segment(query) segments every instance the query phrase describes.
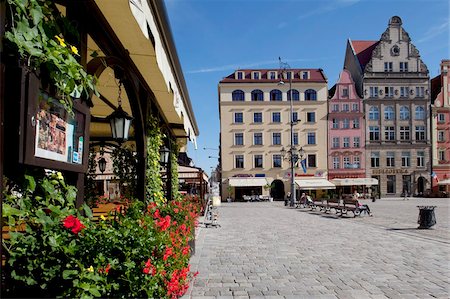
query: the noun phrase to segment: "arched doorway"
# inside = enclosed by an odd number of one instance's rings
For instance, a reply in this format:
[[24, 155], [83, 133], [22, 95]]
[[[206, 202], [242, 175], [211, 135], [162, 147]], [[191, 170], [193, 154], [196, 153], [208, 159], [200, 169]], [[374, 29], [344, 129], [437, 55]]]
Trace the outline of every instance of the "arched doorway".
[[417, 181], [417, 191], [418, 195], [422, 196], [424, 194], [425, 188], [425, 178], [421, 176], [420, 176]]
[[271, 185], [270, 194], [274, 199], [275, 200], [284, 200], [285, 193], [284, 189], [284, 185], [282, 181], [280, 180], [274, 180]]

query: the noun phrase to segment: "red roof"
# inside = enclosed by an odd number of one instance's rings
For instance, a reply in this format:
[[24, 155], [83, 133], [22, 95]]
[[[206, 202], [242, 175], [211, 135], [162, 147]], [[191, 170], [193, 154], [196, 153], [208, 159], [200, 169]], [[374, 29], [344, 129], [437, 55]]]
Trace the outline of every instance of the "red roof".
[[[279, 82], [280, 80], [279, 78], [275, 79], [270, 79], [269, 72], [272, 71], [276, 71], [279, 77], [280, 73], [280, 69], [239, 69], [234, 72], [221, 80], [220, 83], [234, 83], [239, 82], [246, 83], [257, 82], [262, 83]], [[292, 80], [292, 82], [321, 82], [326, 83], [327, 79], [322, 69], [289, 69], [286, 71], [290, 71], [294, 73]], [[239, 71], [245, 73], [245, 77], [242, 79], [235, 79], [235, 73]], [[309, 71], [309, 79], [302, 79], [301, 73], [305, 71]], [[260, 73], [260, 79], [252, 79], [252, 73], [256, 71]]]
[[372, 56], [372, 52], [377, 45], [378, 45], [379, 41], [351, 41], [352, 45], [353, 48], [361, 66], [364, 70], [365, 65], [369, 62]]

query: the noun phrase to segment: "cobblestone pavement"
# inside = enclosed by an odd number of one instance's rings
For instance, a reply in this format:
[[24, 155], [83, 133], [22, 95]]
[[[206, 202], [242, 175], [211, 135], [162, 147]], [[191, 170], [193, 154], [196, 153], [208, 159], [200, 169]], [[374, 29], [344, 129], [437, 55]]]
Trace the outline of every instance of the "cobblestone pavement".
[[[191, 260], [191, 270], [200, 271], [183, 299], [192, 298], [402, 298], [450, 298], [450, 222], [449, 217], [450, 199], [431, 199], [413, 198], [405, 201], [399, 198], [378, 200], [374, 202], [367, 201], [374, 215], [361, 217], [336, 217], [334, 213], [327, 213], [284, 207], [283, 202], [223, 203], [219, 208], [219, 221], [221, 228], [198, 228], [196, 244], [196, 253]], [[432, 229], [417, 230], [418, 205], [436, 205], [437, 224]]]

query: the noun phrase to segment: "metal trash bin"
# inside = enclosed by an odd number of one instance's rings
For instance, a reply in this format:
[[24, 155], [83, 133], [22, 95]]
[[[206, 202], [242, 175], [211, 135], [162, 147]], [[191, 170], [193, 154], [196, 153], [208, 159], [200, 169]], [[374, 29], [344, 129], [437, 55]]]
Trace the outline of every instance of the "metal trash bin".
[[431, 227], [436, 224], [436, 218], [434, 210], [437, 206], [417, 206], [419, 209], [418, 223], [419, 225], [418, 229], [427, 229]]

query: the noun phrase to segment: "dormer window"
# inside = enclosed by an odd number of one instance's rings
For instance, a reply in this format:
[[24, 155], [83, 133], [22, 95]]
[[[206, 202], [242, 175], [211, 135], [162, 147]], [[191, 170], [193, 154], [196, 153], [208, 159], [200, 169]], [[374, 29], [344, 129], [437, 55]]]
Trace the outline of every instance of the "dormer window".
[[286, 71], [284, 74], [284, 79], [288, 79], [287, 80], [295, 78], [293, 76], [293, 72], [289, 71]]
[[252, 76], [253, 74], [253, 79], [258, 80], [260, 79], [260, 72], [253, 72]]
[[244, 72], [240, 71], [237, 71], [235, 74], [235, 79], [240, 80], [244, 79]]
[[269, 74], [269, 79], [274, 80], [278, 79], [277, 78], [277, 72], [273, 71], [270, 71]]
[[349, 88], [343, 88], [342, 91], [342, 97], [348, 97], [349, 96], [348, 89]]
[[308, 79], [309, 79], [309, 71], [302, 71], [301, 74], [301, 78], [305, 80]]

